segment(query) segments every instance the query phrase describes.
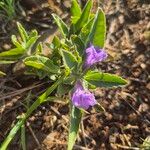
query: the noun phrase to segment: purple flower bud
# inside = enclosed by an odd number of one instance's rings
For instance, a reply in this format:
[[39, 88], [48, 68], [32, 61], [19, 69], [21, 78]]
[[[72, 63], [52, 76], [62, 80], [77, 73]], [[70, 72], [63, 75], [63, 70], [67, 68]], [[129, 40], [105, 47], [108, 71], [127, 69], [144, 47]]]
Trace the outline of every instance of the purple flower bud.
[[96, 63], [100, 62], [106, 59], [107, 58], [107, 54], [104, 50], [97, 47], [95, 47], [91, 44], [86, 50], [85, 53], [86, 51], [86, 58], [84, 66], [84, 68], [88, 68], [92, 66]]
[[77, 82], [75, 86], [75, 89], [72, 95], [72, 101], [73, 105], [79, 108], [82, 108], [86, 110], [91, 106], [93, 106], [98, 103], [96, 101], [94, 96], [95, 95], [89, 92], [89, 91], [84, 89], [80, 82]]

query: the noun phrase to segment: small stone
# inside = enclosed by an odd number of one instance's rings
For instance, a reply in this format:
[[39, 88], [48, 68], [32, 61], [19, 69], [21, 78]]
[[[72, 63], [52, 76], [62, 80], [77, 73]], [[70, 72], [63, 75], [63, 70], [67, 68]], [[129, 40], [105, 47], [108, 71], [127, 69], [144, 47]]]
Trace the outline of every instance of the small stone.
[[148, 104], [144, 103], [142, 103], [139, 107], [138, 111], [141, 112], [145, 112], [149, 110], [149, 108]]
[[112, 135], [110, 135], [109, 138], [109, 142], [112, 143], [116, 143], [116, 137]]
[[150, 90], [150, 83], [148, 83], [146, 87], [146, 88]]
[[125, 49], [127, 50], [123, 50], [122, 53], [124, 54], [128, 54], [130, 51], [130, 49]]
[[143, 63], [140, 65], [142, 69], [145, 69], [146, 68], [146, 64]]
[[113, 116], [110, 114], [107, 115], [107, 120], [112, 120]]
[[141, 25], [143, 25], [143, 20], [140, 20], [139, 23]]
[[4, 44], [3, 47], [6, 51], [7, 50], [11, 49], [11, 46], [7, 44]]
[[66, 8], [70, 8], [71, 6], [71, 4], [69, 0], [65, 0], [63, 3]]
[[50, 121], [50, 117], [48, 116], [44, 116], [44, 121], [49, 122]]
[[53, 122], [56, 122], [57, 121], [57, 117], [55, 116], [53, 116], [52, 119]]
[[119, 19], [120, 24], [124, 24], [125, 20], [123, 15], [120, 15], [118, 19]]
[[148, 23], [146, 28], [149, 29], [150, 29], [150, 22]]
[[142, 54], [140, 55], [135, 58], [135, 62], [140, 62], [145, 61], [145, 56]]
[[35, 120], [35, 116], [33, 116], [29, 118], [30, 121], [34, 121]]

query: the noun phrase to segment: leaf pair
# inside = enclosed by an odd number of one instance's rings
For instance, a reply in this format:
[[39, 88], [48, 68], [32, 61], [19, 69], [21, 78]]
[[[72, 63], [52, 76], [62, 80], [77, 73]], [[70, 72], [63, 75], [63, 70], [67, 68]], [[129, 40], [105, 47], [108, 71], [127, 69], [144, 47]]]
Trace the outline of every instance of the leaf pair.
[[[92, 0], [89, 0], [83, 10], [81, 14], [81, 11], [80, 6], [78, 4], [76, 0], [73, 0], [71, 9], [72, 17], [77, 18], [79, 19], [75, 22], [73, 22], [75, 30], [75, 32], [80, 31], [81, 29], [81, 33], [84, 32], [86, 32], [85, 29], [88, 32], [86, 36], [86, 44], [91, 43], [95, 46], [97, 46], [101, 48], [104, 47], [104, 44], [106, 32], [106, 21], [104, 11], [103, 13], [102, 9], [98, 8], [97, 12], [94, 18], [95, 18], [93, 21], [93, 16], [89, 21], [89, 16], [93, 14], [90, 14], [90, 11], [92, 7]], [[84, 38], [83, 41], [85, 40]]]

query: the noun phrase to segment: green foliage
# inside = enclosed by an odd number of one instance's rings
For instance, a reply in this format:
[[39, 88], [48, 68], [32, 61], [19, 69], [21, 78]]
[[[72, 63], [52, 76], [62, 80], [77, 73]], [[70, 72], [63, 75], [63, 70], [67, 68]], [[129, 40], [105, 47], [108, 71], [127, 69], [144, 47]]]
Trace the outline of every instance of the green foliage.
[[61, 43], [60, 39], [56, 36], [54, 36], [53, 40], [50, 46], [51, 46], [51, 49], [57, 50], [59, 50], [57, 49], [61, 47]]
[[1, 16], [5, 19], [9, 21], [10, 20], [14, 19], [16, 16], [16, 9], [15, 2], [16, 4], [15, 0], [1, 0], [0, 3], [0, 16]]
[[0, 71], [0, 77], [3, 76], [7, 75], [3, 72], [1, 71]]
[[140, 146], [141, 150], [149, 150], [150, 148], [150, 136], [147, 136], [143, 141], [142, 145]]
[[25, 65], [33, 67], [37, 69], [42, 70], [49, 73], [54, 73], [54, 74], [59, 72], [59, 67], [54, 64], [53, 61], [46, 57], [44, 56], [36, 55], [34, 56], [30, 56], [25, 58], [24, 61]]
[[62, 95], [68, 94], [73, 87], [69, 84], [67, 84], [63, 83], [59, 85], [57, 89], [57, 94], [60, 96], [64, 96]]
[[23, 54], [25, 50], [22, 48], [13, 48], [15, 49], [11, 49], [11, 50], [0, 53], [0, 58], [3, 59], [1, 58], [8, 59], [6, 58], [11, 59], [13, 60], [14, 59], [19, 59]]
[[72, 53], [68, 51], [62, 50], [62, 55], [64, 63], [64, 65], [70, 69], [70, 70], [75, 69], [76, 69], [77, 65], [77, 61], [75, 57]]
[[79, 56], [83, 56], [85, 47], [85, 45], [81, 38], [76, 35], [74, 35], [70, 38], [72, 38], [72, 42], [75, 44], [77, 52], [78, 52]]
[[81, 9], [77, 1], [78, 0], [72, 0], [71, 12], [72, 18], [71, 19], [73, 24], [75, 24], [80, 17], [81, 15]]
[[103, 11], [99, 8], [96, 14], [92, 27], [90, 33], [88, 37], [88, 39], [87, 43], [91, 42], [92, 43], [96, 46], [101, 47], [101, 48], [104, 47], [105, 38], [106, 30], [106, 24], [105, 15]]
[[87, 45], [87, 42], [89, 34], [91, 30], [92, 25], [94, 20], [93, 16], [84, 26], [81, 30], [81, 31], [80, 35], [79, 35], [83, 42], [84, 41], [85, 41], [85, 45]]
[[127, 84], [127, 81], [124, 79], [118, 76], [113, 74], [105, 73], [94, 71], [89, 71], [84, 77], [85, 80], [90, 84], [96, 87], [108, 87], [106, 88], [111, 87], [118, 86], [122, 86]]
[[92, 7], [92, 0], [89, 0], [84, 8], [80, 17], [77, 22], [76, 22], [74, 26], [75, 32], [75, 33], [80, 31], [85, 24], [88, 20], [90, 15], [90, 11]]
[[4, 60], [0, 60], [0, 65], [3, 64], [8, 64], [15, 63], [15, 61]]
[[57, 16], [58, 15], [53, 14], [52, 15], [54, 19], [61, 31], [64, 36], [67, 36], [68, 34], [68, 28], [66, 24], [62, 21], [62, 19]]
[[[8, 64], [9, 62], [10, 61], [10, 63], [13, 63], [13, 61], [19, 61], [17, 60], [22, 59], [32, 54], [31, 49], [34, 43], [35, 43], [39, 36], [38, 35], [36, 30], [31, 31], [29, 34], [28, 34], [20, 23], [17, 23], [18, 28], [21, 39], [18, 38], [14, 35], [12, 35], [11, 40], [12, 38], [12, 42], [14, 45], [16, 47], [10, 50], [6, 51], [0, 53], [0, 61], [1, 65], [4, 61], [5, 64], [6, 60]], [[8, 59], [9, 61], [7, 61]]]
[[82, 111], [79, 109], [73, 106], [71, 108], [71, 112], [70, 116], [71, 114], [70, 126], [69, 133], [68, 146], [68, 150], [72, 150], [74, 144], [77, 137], [78, 132], [79, 130], [79, 126], [81, 121], [82, 115]]
[[25, 125], [24, 123], [21, 127], [21, 141], [22, 149], [25, 150], [26, 150], [26, 144], [25, 131]]

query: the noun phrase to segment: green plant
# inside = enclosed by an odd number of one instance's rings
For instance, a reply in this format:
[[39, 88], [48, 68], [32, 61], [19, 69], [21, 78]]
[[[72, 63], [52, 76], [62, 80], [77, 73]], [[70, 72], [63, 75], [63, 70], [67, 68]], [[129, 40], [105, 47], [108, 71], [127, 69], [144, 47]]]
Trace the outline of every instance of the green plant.
[[[39, 36], [38, 35], [37, 31], [35, 30], [33, 30], [29, 33], [27, 33], [25, 29], [23, 27], [19, 22], [17, 22], [18, 32], [19, 30], [20, 37], [17, 38], [15, 35], [12, 35], [11, 39], [13, 44], [14, 44], [14, 48], [10, 50], [6, 51], [0, 53], [0, 64], [5, 64], [14, 63], [18, 61], [19, 60], [21, 60], [30, 55], [36, 52], [36, 50], [32, 51], [32, 47], [37, 40]], [[38, 52], [38, 49], [37, 50]]]
[[[44, 75], [48, 76], [53, 83], [29, 108], [27, 112], [25, 113], [11, 130], [7, 137], [4, 141], [1, 146], [1, 150], [5, 150], [12, 139], [25, 122], [26, 120], [37, 107], [43, 103], [47, 101], [55, 101], [55, 95], [51, 95], [52, 91], [57, 90], [57, 95], [61, 96], [67, 93], [68, 95], [68, 99], [72, 99], [69, 101], [70, 111], [70, 125], [68, 143], [68, 150], [71, 150], [76, 140], [80, 125], [81, 120], [84, 113], [89, 107], [98, 107], [102, 108], [100, 104], [96, 100], [93, 93], [92, 93], [87, 89], [94, 89], [98, 87], [109, 88], [126, 85], [128, 81], [114, 74], [105, 73], [102, 71], [97, 70], [94, 66], [96, 63], [104, 61], [107, 57], [107, 54], [103, 48], [105, 39], [106, 29], [106, 25], [105, 14], [99, 7], [96, 14], [91, 13], [92, 4], [92, 0], [88, 0], [83, 10], [81, 10], [80, 6], [76, 0], [72, 0], [71, 15], [71, 25], [69, 26], [66, 25], [61, 18], [54, 14], [53, 13], [53, 17], [60, 30], [62, 34], [62, 39], [55, 36], [51, 44], [47, 44], [51, 49], [51, 55], [47, 57], [42, 55], [41, 53], [34, 53], [26, 57], [22, 57], [24, 64], [30, 68], [32, 68]], [[21, 55], [24, 54], [25, 50]]]
[[149, 136], [144, 139], [142, 139], [143, 141], [142, 145], [140, 146], [141, 150], [149, 150], [150, 148], [150, 136]]
[[1, 14], [0, 15], [9, 21], [10, 20], [14, 19], [16, 16], [16, 9], [15, 2], [16, 4], [15, 0], [1, 0], [0, 5], [0, 12]]
[[0, 77], [3, 76], [7, 75], [3, 72], [1, 71], [0, 71]]

